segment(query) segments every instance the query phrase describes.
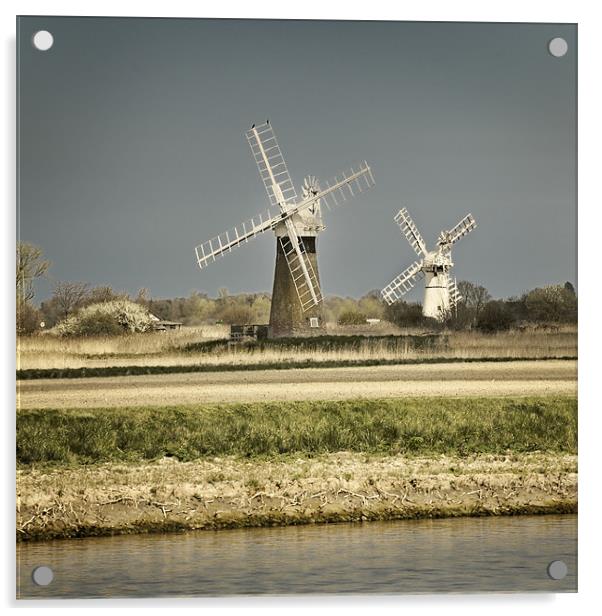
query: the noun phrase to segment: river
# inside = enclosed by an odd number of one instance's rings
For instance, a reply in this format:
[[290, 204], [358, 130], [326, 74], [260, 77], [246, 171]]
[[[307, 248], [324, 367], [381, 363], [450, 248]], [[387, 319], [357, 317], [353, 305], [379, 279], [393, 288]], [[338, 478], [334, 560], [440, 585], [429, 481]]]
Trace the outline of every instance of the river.
[[[577, 515], [550, 515], [546, 516], [494, 517], [384, 522], [192, 532], [182, 534], [138, 535], [26, 543], [17, 545], [17, 575], [18, 595], [22, 598], [199, 596], [313, 593], [362, 593], [509, 592], [574, 592], [577, 588]], [[54, 570], [54, 580], [46, 587], [35, 586], [30, 575], [37, 565], [47, 565]], [[553, 580], [547, 574], [547, 566], [553, 560], [563, 560], [569, 572], [563, 580]]]

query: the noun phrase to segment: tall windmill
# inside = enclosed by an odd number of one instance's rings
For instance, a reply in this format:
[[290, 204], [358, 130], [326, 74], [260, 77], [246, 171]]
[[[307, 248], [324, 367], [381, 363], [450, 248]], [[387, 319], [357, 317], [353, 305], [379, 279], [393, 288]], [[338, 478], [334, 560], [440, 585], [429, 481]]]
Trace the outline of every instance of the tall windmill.
[[316, 251], [316, 236], [325, 228], [322, 223], [321, 208], [325, 206], [330, 209], [374, 185], [371, 169], [365, 161], [356, 168], [348, 171], [321, 185], [314, 176], [307, 176], [303, 183], [301, 198], [297, 195], [270, 121], [258, 126], [254, 125], [245, 133], [270, 202], [268, 210], [200, 245], [195, 250], [199, 266], [203, 268], [221, 256], [266, 231], [274, 231], [276, 238], [276, 260], [270, 317], [271, 336], [287, 336], [323, 329], [324, 320]]
[[421, 279], [425, 278], [425, 290], [423, 306], [423, 315], [441, 320], [456, 306], [461, 297], [457, 288], [455, 279], [451, 278], [450, 274], [453, 264], [451, 257], [451, 247], [462, 238], [476, 228], [476, 222], [470, 213], [450, 230], [441, 232], [437, 241], [437, 248], [432, 251], [428, 251], [425, 243], [415, 224], [404, 207], [394, 218], [408, 241], [414, 250], [422, 259], [413, 263], [382, 290], [381, 294], [384, 300], [390, 305], [399, 300]]

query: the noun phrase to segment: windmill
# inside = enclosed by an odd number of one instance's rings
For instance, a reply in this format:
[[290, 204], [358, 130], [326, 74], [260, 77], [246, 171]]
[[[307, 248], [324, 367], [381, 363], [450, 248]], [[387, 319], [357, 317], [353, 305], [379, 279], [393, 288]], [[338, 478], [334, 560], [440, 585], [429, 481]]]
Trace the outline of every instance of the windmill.
[[324, 320], [316, 251], [316, 237], [324, 228], [321, 215], [323, 206], [330, 209], [374, 185], [374, 180], [370, 167], [364, 162], [326, 183], [320, 184], [315, 176], [306, 177], [302, 186], [302, 196], [298, 197], [272, 127], [268, 121], [258, 126], [254, 125], [245, 133], [268, 196], [270, 207], [255, 217], [199, 245], [195, 248], [198, 265], [203, 268], [228, 252], [266, 231], [273, 231], [276, 236], [276, 260], [270, 317], [271, 336], [286, 336], [324, 329]]
[[425, 290], [423, 306], [423, 315], [441, 320], [455, 307], [461, 298], [455, 280], [451, 278], [450, 274], [453, 264], [451, 257], [451, 247], [463, 237], [476, 228], [476, 223], [471, 214], [466, 215], [452, 230], [441, 232], [437, 241], [437, 248], [432, 251], [428, 251], [425, 243], [415, 224], [404, 207], [394, 218], [399, 227], [414, 250], [422, 259], [413, 263], [382, 290], [381, 294], [384, 300], [390, 305], [399, 300], [421, 279], [425, 277]]

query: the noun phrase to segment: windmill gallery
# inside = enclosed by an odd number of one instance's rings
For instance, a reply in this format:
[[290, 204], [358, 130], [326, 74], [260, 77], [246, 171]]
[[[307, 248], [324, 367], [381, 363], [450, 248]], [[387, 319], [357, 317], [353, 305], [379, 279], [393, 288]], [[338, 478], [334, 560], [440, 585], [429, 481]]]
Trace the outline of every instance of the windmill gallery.
[[[371, 167], [365, 161], [356, 168], [352, 168], [322, 185], [314, 175], [305, 178], [300, 199], [297, 194], [273, 128], [268, 121], [261, 125], [254, 125], [245, 133], [269, 199], [269, 209], [242, 223], [195, 247], [198, 265], [202, 269], [220, 257], [268, 230], [276, 234], [276, 259], [268, 335], [277, 337], [323, 333], [325, 326], [317, 258], [317, 236], [325, 228], [322, 222], [322, 206], [331, 209], [375, 185]], [[425, 300], [423, 310], [425, 316], [442, 320], [461, 298], [449, 272], [453, 264], [451, 260], [451, 246], [477, 226], [470, 214], [451, 230], [441, 232], [435, 251], [427, 252], [425, 243], [406, 210], [402, 209], [395, 218], [412, 247], [423, 260], [414, 263], [382, 290], [382, 297], [389, 304], [399, 300], [421, 278], [426, 277]]]

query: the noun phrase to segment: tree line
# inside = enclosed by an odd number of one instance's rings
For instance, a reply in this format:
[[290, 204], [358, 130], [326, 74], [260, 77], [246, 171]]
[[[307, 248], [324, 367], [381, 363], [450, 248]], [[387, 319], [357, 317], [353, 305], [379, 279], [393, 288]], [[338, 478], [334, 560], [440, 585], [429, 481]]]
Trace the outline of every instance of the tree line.
[[[163, 299], [152, 298], [148, 289], [140, 289], [134, 297], [124, 291], [117, 291], [108, 286], [93, 286], [85, 282], [54, 281], [51, 297], [36, 306], [34, 284], [36, 280], [47, 275], [50, 265], [39, 248], [27, 243], [19, 243], [17, 247], [17, 333], [24, 334], [52, 328], [88, 306], [126, 299], [141, 306], [161, 320], [176, 321], [190, 326], [216, 323], [235, 324], [268, 323], [271, 298], [269, 293], [247, 293], [232, 295], [224, 288], [220, 289], [216, 298], [211, 298], [208, 294], [195, 291], [187, 297]], [[484, 332], [494, 332], [530, 323], [577, 323], [577, 296], [571, 283], [541, 287], [507, 299], [493, 299], [486, 287], [467, 281], [460, 281], [457, 286], [463, 300], [439, 322], [423, 317], [421, 303], [401, 301], [389, 306], [382, 301], [378, 290], [371, 291], [358, 299], [347, 297], [330, 296], [324, 299], [325, 318], [328, 322], [343, 325], [360, 325], [366, 323], [366, 319], [378, 319], [388, 321], [400, 327], [416, 327], [466, 329], [477, 329]]]

